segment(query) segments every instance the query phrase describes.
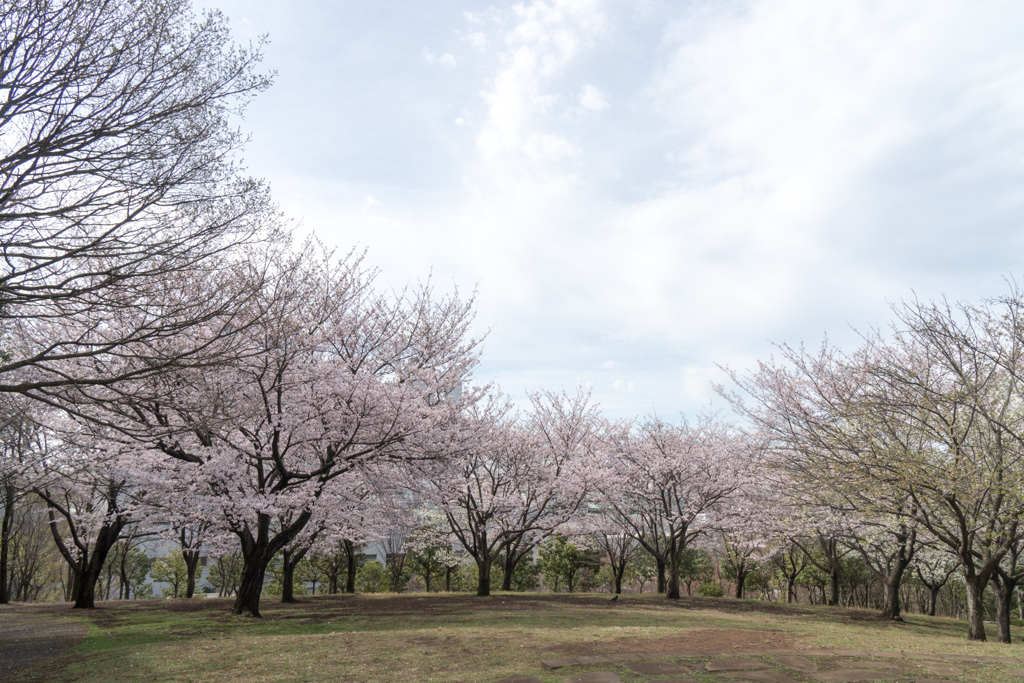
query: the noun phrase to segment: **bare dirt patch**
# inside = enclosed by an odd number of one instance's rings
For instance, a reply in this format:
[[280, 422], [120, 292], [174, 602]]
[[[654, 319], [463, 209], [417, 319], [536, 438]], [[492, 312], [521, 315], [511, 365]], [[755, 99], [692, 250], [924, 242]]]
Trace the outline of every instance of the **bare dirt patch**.
[[575, 644], [569, 652], [563, 647], [550, 647], [547, 651], [575, 657], [581, 656], [614, 653], [635, 652], [641, 654], [653, 654], [686, 651], [698, 651], [710, 649], [724, 651], [735, 648], [778, 649], [795, 647], [797, 640], [790, 634], [759, 630], [702, 629], [685, 632], [677, 636], [658, 638], [624, 636]]
[[0, 681], [8, 681], [25, 669], [45, 663], [66, 653], [84, 639], [88, 632], [88, 625], [57, 614], [38, 613], [34, 610], [13, 606], [0, 609]]

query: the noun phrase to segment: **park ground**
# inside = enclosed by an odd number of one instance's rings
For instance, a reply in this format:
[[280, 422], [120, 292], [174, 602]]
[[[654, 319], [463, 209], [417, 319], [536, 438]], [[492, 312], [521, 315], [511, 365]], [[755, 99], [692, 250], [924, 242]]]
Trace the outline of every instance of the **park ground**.
[[[533, 675], [552, 683], [603, 665], [579, 665], [551, 671], [542, 667], [541, 660], [634, 652], [650, 659], [686, 650], [747, 653], [758, 650], [810, 650], [823, 648], [947, 655], [968, 655], [1024, 658], [1024, 644], [968, 643], [964, 622], [906, 614], [904, 624], [878, 620], [871, 611], [726, 599], [688, 598], [670, 602], [657, 595], [625, 595], [617, 602], [596, 594], [511, 593], [482, 598], [462, 594], [356, 595], [306, 597], [289, 606], [265, 600], [263, 620], [231, 616], [229, 599], [105, 602], [92, 611], [72, 610], [62, 605], [13, 605], [0, 608], [0, 640], [8, 650], [20, 647], [10, 635], [21, 628], [47, 627], [56, 635], [36, 641], [37, 663], [22, 661], [20, 672], [0, 676], [19, 683], [31, 681], [177, 681], [277, 682], [281, 681], [442, 682], [469, 681], [493, 682], [510, 675]], [[1004, 667], [973, 662], [949, 680], [994, 683], [1016, 680]], [[615, 668], [626, 682], [655, 680]], [[693, 680], [722, 681], [721, 677], [701, 672]], [[1024, 637], [1024, 629], [1013, 628], [1015, 641]]]

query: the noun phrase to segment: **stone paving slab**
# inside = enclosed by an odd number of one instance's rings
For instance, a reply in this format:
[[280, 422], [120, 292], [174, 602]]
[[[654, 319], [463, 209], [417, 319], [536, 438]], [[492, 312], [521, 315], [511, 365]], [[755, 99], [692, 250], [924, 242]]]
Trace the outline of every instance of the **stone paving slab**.
[[737, 672], [719, 672], [720, 676], [737, 679], [747, 680], [762, 683], [800, 683], [788, 675], [779, 672], [773, 671], [747, 671]]
[[842, 667], [848, 669], [879, 669], [898, 670], [899, 665], [893, 662], [881, 662], [869, 660], [857, 660], [851, 661], [838, 662]]
[[963, 672], [960, 668], [952, 664], [941, 662], [936, 662], [922, 661], [917, 664], [926, 669], [931, 673], [938, 675], [959, 675]]
[[841, 669], [839, 670], [811, 675], [813, 679], [826, 683], [856, 683], [872, 681], [894, 680], [900, 675], [893, 672], [865, 669]]
[[623, 664], [626, 668], [635, 673], [643, 675], [654, 676], [681, 674], [692, 674], [695, 672], [690, 668], [681, 664], [661, 661], [644, 661], [642, 662], [631, 662]]
[[598, 671], [594, 672], [589, 672], [575, 676], [568, 677], [564, 679], [564, 683], [623, 683], [621, 677], [612, 672], [604, 671]]
[[663, 658], [683, 658], [712, 657], [721, 656], [723, 653], [719, 651], [697, 650], [679, 650], [659, 653], [649, 653], [644, 657], [648, 659]]
[[608, 661], [635, 661], [639, 659], [646, 659], [647, 657], [642, 654], [638, 654], [635, 652], [627, 652], [623, 654], [608, 654]]
[[593, 656], [580, 656], [576, 658], [580, 664], [586, 665], [584, 664], [608, 663], [613, 661], [610, 657], [602, 655], [595, 655]]
[[818, 664], [812, 660], [802, 656], [782, 655], [774, 658], [772, 664], [778, 664], [804, 672], [811, 673], [818, 671]]
[[579, 662], [577, 658], [557, 658], [551, 659], [541, 660], [541, 665], [546, 669], [552, 670], [569, 666], [579, 665]]
[[940, 655], [941, 658], [946, 660], [966, 662], [980, 662], [984, 660], [978, 656], [967, 655]]
[[767, 664], [753, 659], [735, 658], [727, 658], [725, 659], [715, 659], [710, 661], [705, 664], [705, 670], [711, 672], [762, 669], [768, 668]]

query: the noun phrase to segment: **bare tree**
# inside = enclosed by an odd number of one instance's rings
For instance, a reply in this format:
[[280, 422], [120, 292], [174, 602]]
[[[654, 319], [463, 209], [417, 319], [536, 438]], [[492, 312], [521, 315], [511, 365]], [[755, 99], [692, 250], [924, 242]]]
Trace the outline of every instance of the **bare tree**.
[[[0, 232], [0, 327], [8, 337], [0, 365], [0, 393], [22, 393], [51, 401], [55, 388], [110, 384], [187, 360], [196, 349], [179, 348], [172, 356], [153, 342], [172, 337], [185, 328], [218, 320], [221, 334], [232, 334], [229, 311], [248, 293], [213, 287], [203, 299], [167, 296], [168, 275], [180, 273], [185, 282], [200, 264], [207, 272], [232, 266], [231, 248], [261, 237], [276, 218], [262, 183], [240, 177], [235, 156], [246, 138], [231, 124], [253, 95], [269, 86], [269, 78], [256, 72], [261, 45], [239, 48], [230, 42], [225, 18], [214, 12], [195, 18], [186, 0], [153, 3], [142, 0], [10, 0], [0, 15]], [[130, 364], [112, 362], [128, 354], [144, 361]], [[94, 358], [98, 363], [68, 365], [67, 360]]]

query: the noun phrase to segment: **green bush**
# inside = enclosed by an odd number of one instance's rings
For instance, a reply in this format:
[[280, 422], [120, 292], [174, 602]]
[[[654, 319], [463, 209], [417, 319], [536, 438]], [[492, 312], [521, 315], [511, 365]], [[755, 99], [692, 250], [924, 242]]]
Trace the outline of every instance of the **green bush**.
[[698, 591], [699, 595], [706, 597], [724, 597], [724, 591], [722, 587], [719, 583], [711, 581], [706, 581], [699, 586]]
[[374, 559], [367, 562], [358, 568], [356, 575], [356, 588], [358, 592], [369, 593], [387, 592], [390, 586], [391, 578], [384, 564]]

